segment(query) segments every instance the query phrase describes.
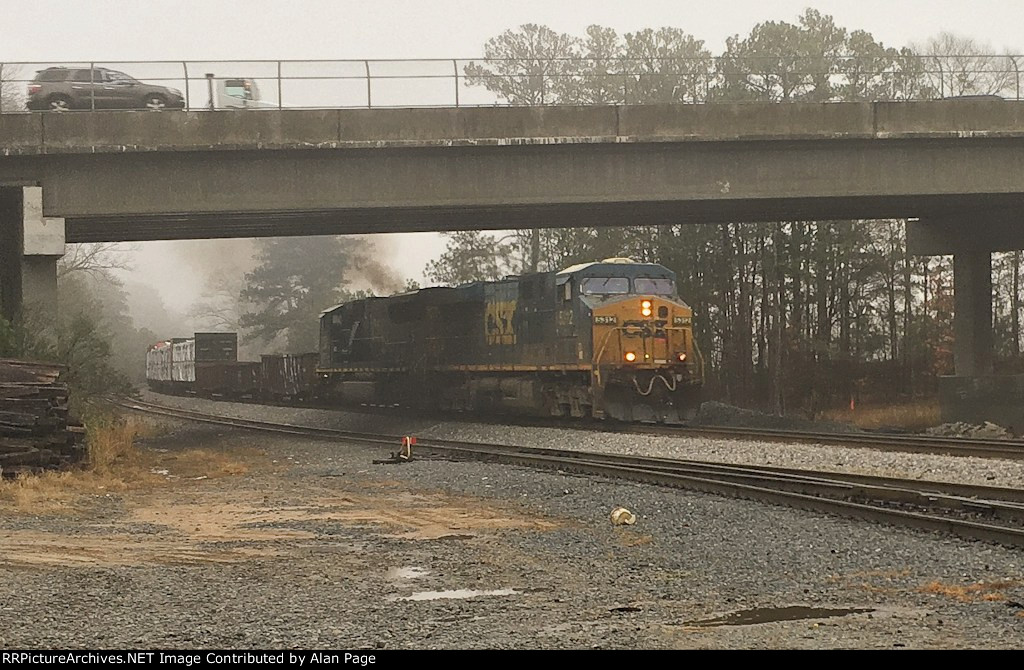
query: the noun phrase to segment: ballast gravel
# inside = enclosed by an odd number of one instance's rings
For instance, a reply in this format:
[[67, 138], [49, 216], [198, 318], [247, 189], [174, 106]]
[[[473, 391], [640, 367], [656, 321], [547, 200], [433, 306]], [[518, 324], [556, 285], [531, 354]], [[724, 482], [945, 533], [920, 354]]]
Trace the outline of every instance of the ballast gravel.
[[[248, 466], [220, 476], [181, 478], [153, 491], [126, 490], [94, 497], [85, 514], [0, 514], [0, 648], [318, 648], [322, 649], [461, 648], [1020, 648], [1024, 641], [1024, 553], [993, 546], [756, 503], [622, 482], [484, 463], [425, 460], [397, 465], [374, 465], [384, 449], [169, 421], [164, 435], [145, 442], [147, 453], [169, 458], [187, 448], [243, 460]], [[620, 505], [637, 515], [635, 526], [613, 526], [608, 514]]]
[[844, 446], [688, 436], [675, 437], [598, 431], [579, 428], [552, 428], [410, 418], [397, 413], [371, 414], [349, 411], [268, 406], [159, 395], [146, 392], [144, 399], [161, 404], [240, 418], [287, 422], [300, 425], [391, 434], [411, 434], [418, 437], [522, 446], [710, 461], [741, 465], [770, 465], [779, 467], [1017, 488], [1024, 488], [1024, 461], [895, 452]]

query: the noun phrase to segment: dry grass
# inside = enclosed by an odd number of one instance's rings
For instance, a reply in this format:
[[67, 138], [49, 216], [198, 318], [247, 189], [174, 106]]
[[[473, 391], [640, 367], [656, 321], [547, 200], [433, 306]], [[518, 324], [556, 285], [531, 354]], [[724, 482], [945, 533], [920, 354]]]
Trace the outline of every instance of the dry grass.
[[26, 513], [48, 513], [80, 510], [96, 497], [163, 486], [180, 479], [203, 479], [244, 474], [249, 467], [229, 454], [197, 449], [166, 453], [138, 448], [137, 440], [157, 436], [163, 427], [136, 417], [113, 417], [105, 416], [86, 421], [87, 456], [85, 466], [75, 470], [23, 476], [7, 481], [0, 481], [0, 506]]
[[909, 430], [921, 430], [941, 423], [940, 411], [936, 401], [920, 401], [918, 402], [872, 407], [858, 407], [852, 411], [848, 409], [836, 409], [823, 412], [822, 418], [832, 421], [851, 424], [863, 428], [901, 428]]
[[135, 417], [119, 418], [105, 417], [89, 422], [87, 428], [88, 469], [97, 473], [125, 473], [137, 470], [141, 463], [141, 454], [135, 443], [137, 439], [154, 436], [157, 431], [154, 426]]
[[918, 590], [923, 593], [946, 596], [962, 602], [972, 602], [985, 601], [990, 602], [1007, 600], [1005, 590], [1022, 584], [1018, 581], [1009, 580], [990, 582], [982, 582], [971, 584], [947, 584], [936, 580], [923, 585]]
[[153, 427], [135, 418], [122, 419], [103, 417], [88, 422], [86, 439], [87, 455], [85, 467], [79, 470], [46, 473], [19, 477], [12, 481], [0, 481], [0, 501], [24, 512], [43, 512], [73, 508], [74, 502], [84, 495], [103, 495], [108, 493], [124, 491], [136, 486], [154, 484], [159, 479], [145, 467], [143, 456], [135, 445], [135, 439], [153, 435]]
[[186, 479], [230, 477], [245, 474], [250, 471], [250, 464], [246, 462], [259, 460], [262, 455], [253, 453], [241, 454], [213, 451], [205, 449], [189, 449], [184, 451], [154, 455], [146, 460], [151, 469], [168, 470], [174, 477]]

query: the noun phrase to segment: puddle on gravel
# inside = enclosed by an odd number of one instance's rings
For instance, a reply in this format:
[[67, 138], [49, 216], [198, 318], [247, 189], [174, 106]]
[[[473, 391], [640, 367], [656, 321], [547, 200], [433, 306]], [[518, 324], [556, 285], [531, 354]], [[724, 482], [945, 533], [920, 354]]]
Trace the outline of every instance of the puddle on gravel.
[[840, 609], [808, 607], [804, 606], [787, 606], [785, 607], [773, 607], [755, 608], [738, 611], [716, 618], [685, 622], [683, 625], [705, 627], [753, 625], [776, 622], [842, 617], [855, 614], [875, 612], [872, 608], [844, 608]]
[[386, 577], [389, 581], [396, 582], [403, 582], [416, 579], [428, 575], [429, 571], [423, 568], [415, 566], [409, 566], [405, 567], [398, 567], [387, 569]]
[[446, 599], [462, 599], [473, 598], [483, 596], [504, 596], [519, 595], [522, 593], [514, 589], [506, 588], [507, 589], [487, 590], [481, 590], [461, 589], [441, 591], [427, 591], [414, 593], [410, 596], [402, 597], [391, 596], [388, 600], [393, 601], [403, 600], [408, 601], [428, 601]]

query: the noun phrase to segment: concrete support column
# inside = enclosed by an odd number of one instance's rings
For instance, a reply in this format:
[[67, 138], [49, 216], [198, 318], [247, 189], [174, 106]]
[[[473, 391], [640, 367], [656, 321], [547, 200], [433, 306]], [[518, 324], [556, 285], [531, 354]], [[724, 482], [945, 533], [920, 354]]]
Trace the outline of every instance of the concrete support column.
[[956, 376], [983, 376], [993, 374], [993, 361], [991, 252], [986, 249], [967, 249], [954, 252], [954, 352], [955, 372]]
[[26, 307], [32, 310], [34, 319], [44, 324], [55, 324], [57, 315], [57, 262], [64, 255], [65, 237], [64, 219], [43, 217], [41, 187], [0, 187], [0, 314], [10, 321], [21, 321]]
[[59, 257], [46, 255], [25, 255], [22, 260], [22, 284], [23, 304], [36, 311], [48, 321], [56, 321], [57, 313], [57, 262]]
[[12, 323], [20, 318], [22, 302], [22, 283], [21, 279], [23, 225], [22, 224], [22, 197], [21, 188], [0, 188], [0, 316]]

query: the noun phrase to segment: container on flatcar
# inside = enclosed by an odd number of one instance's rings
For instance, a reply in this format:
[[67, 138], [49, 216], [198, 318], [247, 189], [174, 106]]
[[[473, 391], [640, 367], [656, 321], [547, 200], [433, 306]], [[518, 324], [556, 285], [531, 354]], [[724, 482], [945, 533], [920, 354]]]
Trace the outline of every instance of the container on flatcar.
[[254, 385], [250, 377], [234, 368], [237, 363], [237, 333], [195, 333], [193, 338], [195, 354], [195, 365], [194, 390], [197, 395], [239, 396], [252, 393]]
[[194, 333], [195, 351], [194, 360], [198, 362], [223, 361], [238, 361], [238, 335], [234, 332], [223, 333], [209, 332]]
[[[230, 392], [234, 387], [229, 385], [239, 383], [234, 372], [227, 374], [221, 371], [204, 372], [204, 367], [212, 364], [233, 363], [237, 361], [237, 333], [195, 333], [192, 337], [171, 339], [151, 345], [147, 351], [147, 382], [153, 390], [171, 393], [196, 393], [199, 388], [207, 394], [215, 387], [218, 393]], [[258, 381], [258, 371], [254, 383], [244, 374], [242, 379], [246, 385], [245, 393], [252, 393]]]
[[169, 339], [150, 345], [147, 350], [146, 361], [146, 378], [150, 389], [158, 391], [165, 391], [170, 389], [172, 380], [172, 343]]
[[193, 338], [176, 338], [172, 340], [172, 365], [171, 378], [172, 382], [189, 384], [195, 382], [195, 343]]

